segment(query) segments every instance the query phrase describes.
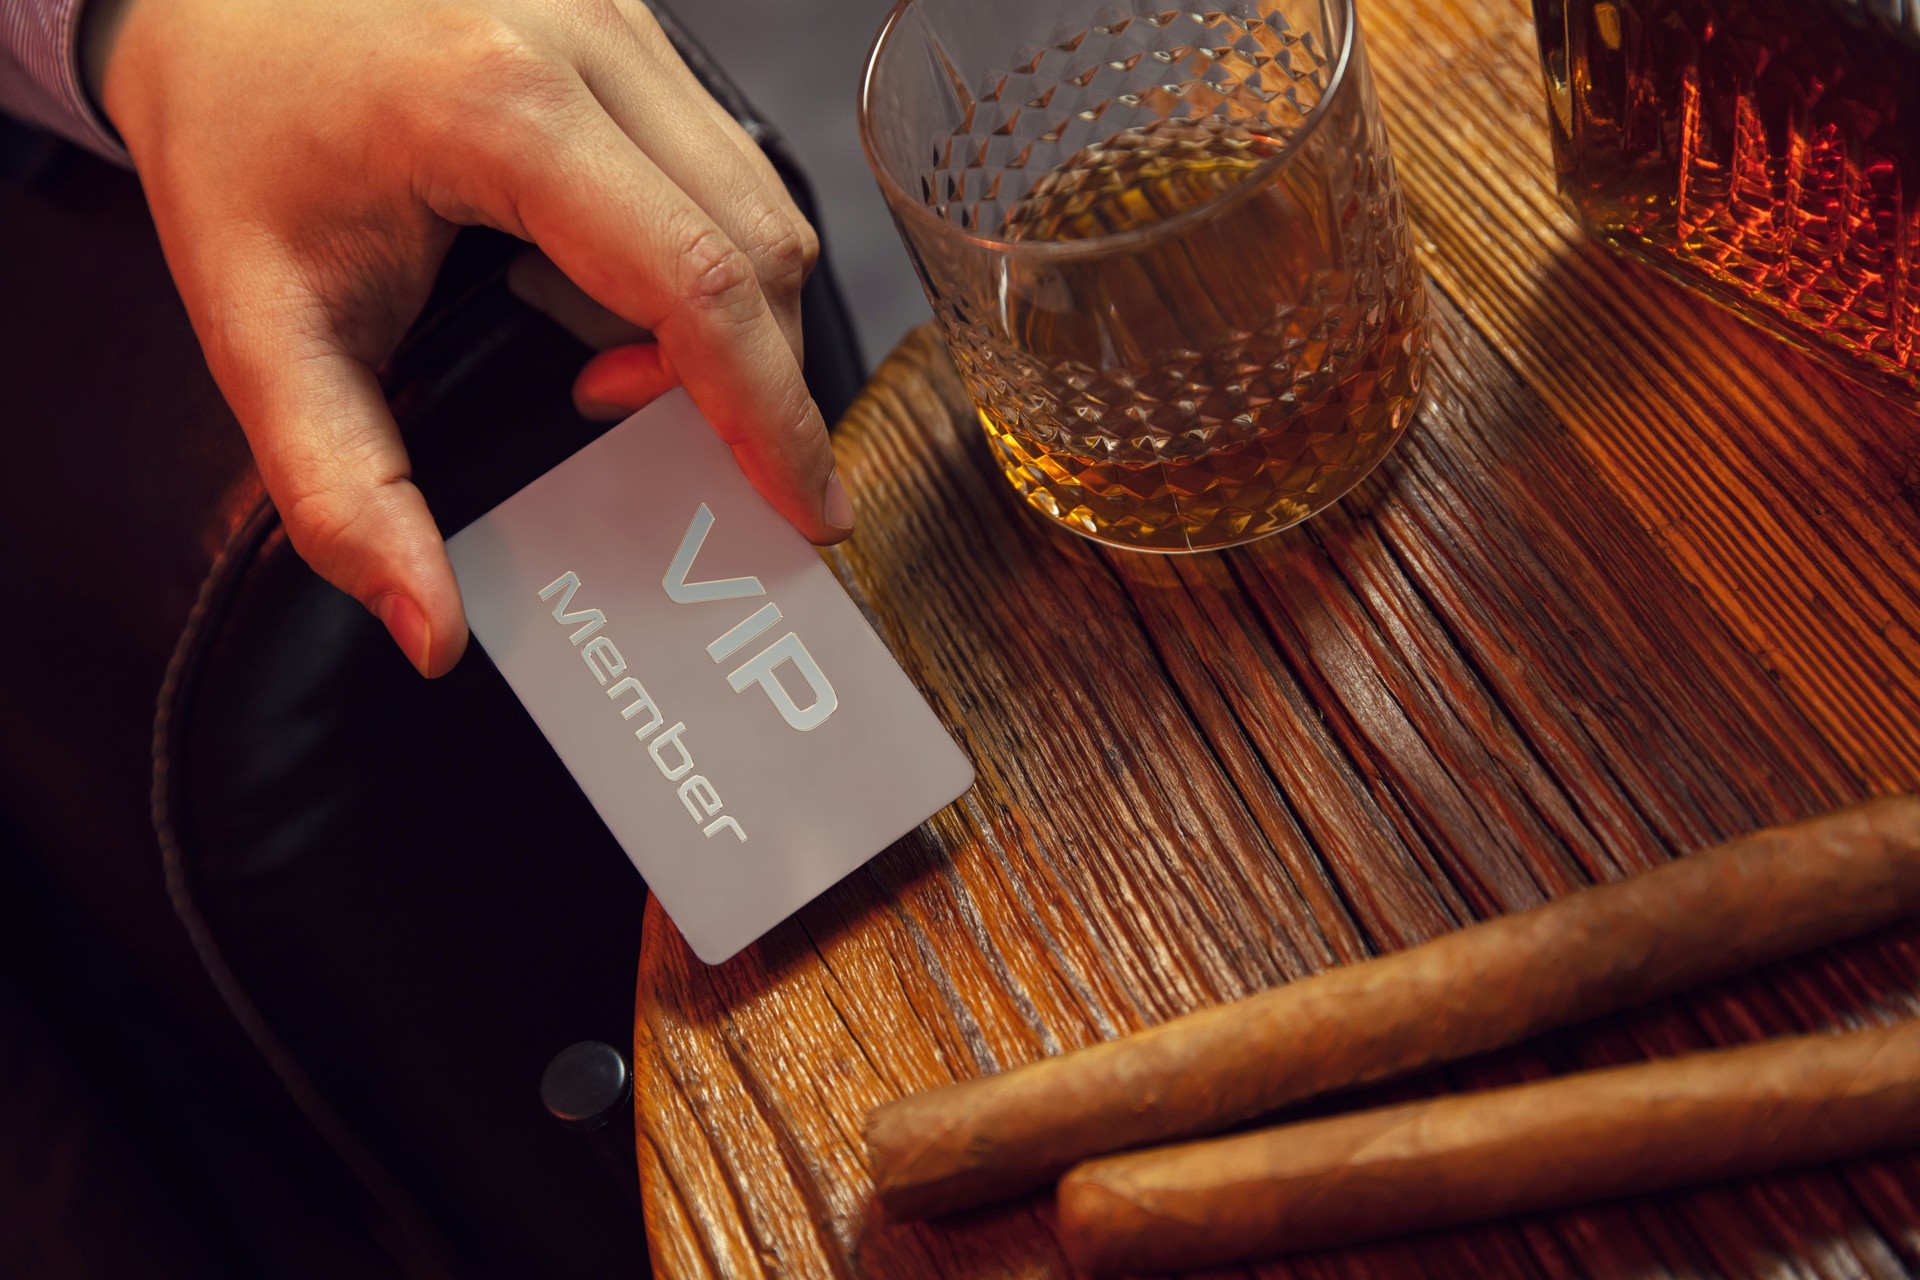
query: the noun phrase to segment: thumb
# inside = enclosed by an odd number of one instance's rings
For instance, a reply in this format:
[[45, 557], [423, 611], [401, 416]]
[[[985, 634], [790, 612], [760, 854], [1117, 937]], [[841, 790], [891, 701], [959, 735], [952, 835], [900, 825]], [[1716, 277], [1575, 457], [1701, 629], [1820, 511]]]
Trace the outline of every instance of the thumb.
[[468, 634], [460, 593], [439, 531], [416, 485], [398, 429], [372, 370], [321, 326], [283, 313], [274, 324], [250, 324], [238, 316], [221, 326], [222, 343], [208, 346], [213, 372], [244, 427], [265, 484], [299, 554], [322, 577], [354, 597], [379, 618], [403, 653], [424, 676], [446, 674], [464, 652]]

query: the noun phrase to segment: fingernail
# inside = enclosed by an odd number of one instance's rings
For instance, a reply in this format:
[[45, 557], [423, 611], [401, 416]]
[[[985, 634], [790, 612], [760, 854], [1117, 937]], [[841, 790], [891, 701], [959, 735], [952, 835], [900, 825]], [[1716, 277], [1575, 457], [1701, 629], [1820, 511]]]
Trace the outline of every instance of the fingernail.
[[850, 500], [836, 467], [830, 475], [824, 493], [824, 517], [828, 524], [838, 529], [849, 530], [854, 527], [854, 515]]
[[423, 612], [410, 598], [403, 594], [395, 592], [384, 595], [375, 602], [373, 611], [387, 629], [393, 639], [412, 664], [424, 674], [431, 646], [431, 631]]

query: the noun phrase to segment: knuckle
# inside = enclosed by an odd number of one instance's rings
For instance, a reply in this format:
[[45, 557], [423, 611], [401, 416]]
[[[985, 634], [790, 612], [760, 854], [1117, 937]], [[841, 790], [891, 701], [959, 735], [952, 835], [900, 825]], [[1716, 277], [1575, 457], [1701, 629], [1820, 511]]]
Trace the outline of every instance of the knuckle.
[[528, 63], [541, 60], [541, 56], [530, 39], [512, 21], [482, 10], [460, 8], [442, 11], [441, 47], [456, 64], [478, 72], [493, 73], [517, 71]]
[[543, 0], [543, 6], [557, 26], [581, 42], [577, 50], [620, 51], [616, 56], [625, 57], [635, 34], [635, 27], [627, 9], [617, 0]]
[[786, 296], [798, 293], [814, 266], [818, 255], [818, 238], [809, 224], [797, 215], [769, 207], [760, 215], [753, 248], [750, 252], [762, 281], [770, 291]]
[[587, 31], [595, 33], [604, 33], [628, 29], [629, 20], [616, 0], [569, 0], [564, 4], [556, 6], [565, 16], [578, 23]]
[[444, 13], [437, 54], [446, 70], [439, 90], [425, 97], [429, 123], [451, 130], [471, 130], [484, 121], [537, 125], [570, 96], [565, 67], [522, 29], [495, 15], [461, 10]]
[[392, 533], [402, 493], [408, 486], [408, 472], [403, 458], [396, 464], [379, 443], [378, 430], [351, 431], [328, 442], [306, 441], [288, 451], [280, 466], [273, 496], [294, 549], [319, 573], [348, 591], [383, 553], [381, 532]]
[[332, 581], [340, 572], [352, 539], [352, 530], [360, 517], [359, 507], [336, 491], [328, 489], [309, 489], [293, 495], [282, 510], [283, 521], [295, 550], [318, 572]]
[[691, 236], [679, 257], [681, 268], [681, 286], [678, 293], [683, 304], [697, 312], [715, 316], [730, 323], [746, 324], [758, 315], [762, 305], [759, 283], [752, 262], [716, 228], [706, 227]]
[[774, 443], [789, 456], [803, 456], [814, 448], [824, 446], [826, 441], [823, 422], [818, 410], [804, 384], [796, 377], [782, 393], [780, 414], [777, 420], [783, 424], [776, 434]]
[[802, 278], [809, 277], [819, 261], [821, 249], [821, 242], [816, 230], [808, 220], [795, 212], [795, 232], [800, 240], [800, 253], [802, 264]]
[[649, 6], [639, 0], [613, 0], [615, 6], [629, 27], [650, 50], [657, 51], [672, 48], [663, 28]]

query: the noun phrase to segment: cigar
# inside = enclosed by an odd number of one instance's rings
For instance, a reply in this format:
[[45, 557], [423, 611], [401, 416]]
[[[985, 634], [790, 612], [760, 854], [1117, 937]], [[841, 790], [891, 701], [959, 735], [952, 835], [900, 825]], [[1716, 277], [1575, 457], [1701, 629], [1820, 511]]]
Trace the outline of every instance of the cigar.
[[1095, 1274], [1203, 1267], [1768, 1171], [1920, 1142], [1920, 1021], [1889, 1028], [1788, 1039], [1267, 1129], [1255, 1133], [1098, 1159], [1074, 1168], [1059, 1185], [1059, 1233], [1070, 1260]]
[[1396, 954], [1339, 968], [1132, 1035], [981, 1079], [950, 1085], [882, 1105], [869, 1115], [864, 1136], [877, 1199], [890, 1218], [924, 1217], [984, 1203], [1043, 1186], [1086, 1157], [1218, 1131], [1290, 1103], [1511, 1044], [1534, 1034], [1873, 929], [1920, 910], [1920, 798], [1901, 796], [1870, 801], [1795, 825], [1763, 831], [1627, 879], [1563, 897], [1533, 910], [1473, 926]]

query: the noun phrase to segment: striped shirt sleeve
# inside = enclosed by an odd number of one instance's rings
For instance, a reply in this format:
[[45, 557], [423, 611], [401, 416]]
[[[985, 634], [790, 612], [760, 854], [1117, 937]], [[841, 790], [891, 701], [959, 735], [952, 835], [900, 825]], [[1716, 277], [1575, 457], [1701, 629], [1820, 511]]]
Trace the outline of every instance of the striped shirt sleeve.
[[40, 128], [48, 129], [123, 165], [130, 163], [124, 149], [90, 101], [82, 82], [79, 65], [78, 32], [83, 0], [0, 0], [0, 109]]

